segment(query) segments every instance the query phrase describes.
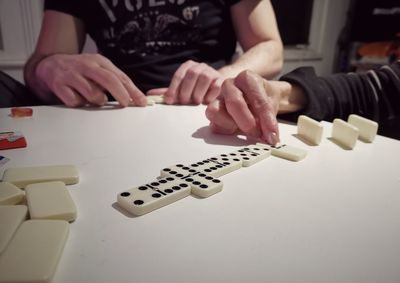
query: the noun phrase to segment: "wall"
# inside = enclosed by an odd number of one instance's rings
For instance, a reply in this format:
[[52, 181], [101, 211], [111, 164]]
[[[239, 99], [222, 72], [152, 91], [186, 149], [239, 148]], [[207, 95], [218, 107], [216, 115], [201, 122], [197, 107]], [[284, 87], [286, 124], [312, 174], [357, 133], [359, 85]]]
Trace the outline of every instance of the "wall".
[[324, 75], [332, 73], [337, 39], [346, 21], [348, 8], [351, 0], [314, 0], [313, 15], [311, 26], [310, 42], [310, 46], [302, 46], [295, 48], [286, 48], [285, 53], [285, 62], [283, 74], [300, 66], [310, 65], [315, 67], [317, 74]]
[[[34, 49], [34, 47], [41, 24], [42, 8], [42, 0], [0, 0], [0, 24], [3, 48], [0, 52], [0, 70], [4, 71], [19, 80], [23, 81], [22, 69], [25, 62]], [[319, 74], [330, 74], [332, 70], [335, 48], [338, 35], [345, 22], [347, 9], [350, 0], [314, 0], [314, 15], [312, 20], [311, 37], [311, 42], [310, 46], [291, 48], [285, 49], [285, 61], [284, 72], [289, 71], [299, 66], [309, 65], [313, 65]], [[86, 50], [94, 52], [95, 48], [92, 42], [89, 40]]]

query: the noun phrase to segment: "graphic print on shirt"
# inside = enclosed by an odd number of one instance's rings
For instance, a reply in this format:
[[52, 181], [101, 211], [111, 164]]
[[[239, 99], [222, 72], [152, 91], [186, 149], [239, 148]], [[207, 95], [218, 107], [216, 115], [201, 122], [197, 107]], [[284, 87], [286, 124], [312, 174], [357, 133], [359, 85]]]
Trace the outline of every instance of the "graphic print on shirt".
[[112, 49], [117, 48], [116, 52], [128, 55], [134, 54], [137, 56], [144, 57], [148, 55], [168, 54], [187, 45], [198, 40], [200, 36], [200, 26], [195, 22], [200, 13], [200, 7], [197, 5], [190, 5], [191, 0], [98, 0], [100, 4], [111, 23], [111, 27], [102, 31], [102, 36], [107, 42], [107, 47]]

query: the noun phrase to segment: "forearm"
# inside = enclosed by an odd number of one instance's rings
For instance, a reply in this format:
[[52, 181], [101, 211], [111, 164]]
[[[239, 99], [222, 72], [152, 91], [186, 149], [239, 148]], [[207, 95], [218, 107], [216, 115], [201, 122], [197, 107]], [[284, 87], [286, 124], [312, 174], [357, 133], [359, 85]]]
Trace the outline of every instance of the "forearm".
[[239, 56], [235, 61], [230, 64], [223, 67], [219, 70], [224, 78], [228, 78], [237, 76], [241, 71], [245, 70], [249, 70], [253, 71], [263, 77], [267, 79], [271, 79], [278, 75], [282, 68], [283, 62], [283, 49], [282, 45], [280, 41], [273, 40], [269, 40], [257, 44], [252, 47]]

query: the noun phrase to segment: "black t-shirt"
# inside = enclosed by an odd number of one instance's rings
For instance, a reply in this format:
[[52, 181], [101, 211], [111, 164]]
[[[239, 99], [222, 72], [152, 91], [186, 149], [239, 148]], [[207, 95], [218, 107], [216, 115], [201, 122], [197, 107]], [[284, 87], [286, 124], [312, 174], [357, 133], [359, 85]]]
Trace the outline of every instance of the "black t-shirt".
[[181, 64], [188, 60], [206, 63], [217, 69], [229, 62], [235, 50], [236, 40], [230, 17], [230, 6], [241, 0], [97, 0], [45, 0], [45, 9], [54, 10], [72, 15], [83, 21], [87, 32], [95, 41], [100, 53], [107, 57], [118, 67], [127, 74], [142, 91], [146, 91], [152, 88], [168, 86], [174, 73]]

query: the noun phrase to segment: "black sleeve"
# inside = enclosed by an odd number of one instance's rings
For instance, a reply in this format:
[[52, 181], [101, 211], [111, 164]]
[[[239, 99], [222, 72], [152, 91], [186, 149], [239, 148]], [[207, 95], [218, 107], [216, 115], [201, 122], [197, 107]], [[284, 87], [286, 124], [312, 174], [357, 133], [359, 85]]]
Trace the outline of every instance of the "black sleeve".
[[293, 114], [281, 115], [280, 118], [295, 121], [299, 115], [306, 115], [317, 120], [322, 120], [331, 121], [336, 118], [340, 118], [346, 121], [350, 114], [356, 114], [378, 122], [380, 126], [380, 134], [389, 136], [400, 139], [400, 61], [389, 66], [385, 66], [377, 70], [372, 70], [365, 73], [337, 74], [324, 77], [318, 77], [312, 67], [305, 67], [299, 68], [283, 76], [280, 80], [289, 82], [302, 88], [308, 99], [308, 104], [305, 109]]
[[44, 5], [44, 10], [52, 10], [69, 14], [75, 17], [82, 19], [82, 15], [80, 11], [82, 11], [82, 2], [80, 7], [79, 0], [45, 0]]

